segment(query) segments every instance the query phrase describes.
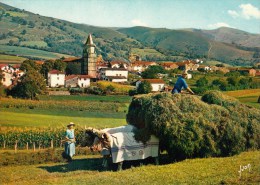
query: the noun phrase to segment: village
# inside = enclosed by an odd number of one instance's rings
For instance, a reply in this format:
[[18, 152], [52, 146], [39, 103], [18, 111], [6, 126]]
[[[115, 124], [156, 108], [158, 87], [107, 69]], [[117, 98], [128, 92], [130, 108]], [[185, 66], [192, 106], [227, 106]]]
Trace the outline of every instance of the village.
[[[234, 71], [240, 72], [242, 74], [246, 74], [247, 76], [256, 77], [260, 76], [260, 68], [259, 70], [260, 63], [257, 63], [254, 68], [236, 67], [226, 67], [222, 64], [213, 66], [205, 65], [203, 61], [199, 59], [193, 60], [186, 60], [178, 62], [166, 62], [142, 61], [141, 57], [132, 53], [127, 60], [113, 60], [109, 62], [103, 60], [101, 55], [97, 56], [95, 49], [95, 45], [91, 35], [89, 34], [83, 50], [83, 57], [63, 58], [61, 61], [66, 64], [67, 68], [72, 66], [75, 68], [81, 68], [75, 71], [81, 71], [80, 75], [72, 71], [70, 75], [64, 71], [60, 71], [55, 69], [49, 71], [46, 80], [46, 84], [49, 89], [56, 88], [86, 88], [91, 86], [91, 82], [102, 81], [107, 81], [134, 86], [137, 88], [144, 80], [150, 83], [152, 87], [152, 92], [165, 91], [169, 91], [172, 87], [163, 80], [169, 74], [157, 74], [157, 78], [150, 78], [142, 79], [141, 74], [151, 66], [159, 66], [166, 71], [175, 70], [177, 77], [184, 69], [189, 72], [187, 79], [192, 79], [192, 72], [199, 72], [204, 74], [214, 72], [225, 74]], [[19, 80], [26, 72], [20, 69], [21, 64], [0, 64], [0, 69], [3, 74], [2, 83], [5, 88], [11, 88], [16, 85]], [[129, 79], [129, 74], [134, 74], [138, 79], [130, 84]], [[43, 65], [45, 61], [38, 61], [40, 60], [34, 62], [38, 65]], [[54, 92], [53, 95], [61, 93], [59, 92]]]

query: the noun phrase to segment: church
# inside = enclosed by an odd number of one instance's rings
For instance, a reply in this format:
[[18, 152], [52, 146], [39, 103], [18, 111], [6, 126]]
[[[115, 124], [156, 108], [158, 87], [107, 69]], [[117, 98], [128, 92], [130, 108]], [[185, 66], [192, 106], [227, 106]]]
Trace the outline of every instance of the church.
[[94, 81], [97, 77], [97, 54], [95, 50], [96, 49], [96, 45], [93, 42], [93, 40], [91, 34], [89, 34], [86, 42], [84, 45], [82, 58], [76, 57], [63, 59], [65, 60], [62, 61], [67, 63], [67, 64], [66, 74], [69, 75], [74, 74], [89, 75]]

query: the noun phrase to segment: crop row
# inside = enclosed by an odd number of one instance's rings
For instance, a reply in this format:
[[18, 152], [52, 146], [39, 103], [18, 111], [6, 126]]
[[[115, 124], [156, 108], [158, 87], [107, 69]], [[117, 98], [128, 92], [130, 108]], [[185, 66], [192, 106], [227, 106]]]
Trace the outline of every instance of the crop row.
[[[0, 147], [1, 149], [6, 148], [6, 149], [10, 148], [14, 148], [15, 146], [19, 149], [31, 148], [36, 147], [43, 148], [56, 147], [60, 147], [61, 145], [61, 140], [63, 140], [65, 135], [65, 130], [61, 128], [53, 129], [47, 128], [49, 129], [36, 129], [26, 130], [28, 129], [20, 130], [12, 130], [5, 132], [4, 130], [0, 130]], [[75, 131], [75, 135], [77, 143], [82, 139], [83, 133], [83, 129], [76, 129]]]
[[67, 101], [52, 101], [54, 100], [46, 101], [25, 100], [20, 99], [4, 98], [0, 98], [0, 107], [3, 108], [27, 108], [32, 109], [36, 108], [43, 109], [56, 109], [71, 110], [86, 111], [90, 111], [94, 112], [98, 111], [105, 112], [117, 112], [122, 105], [120, 103], [112, 102], [102, 102], [102, 105], [100, 102], [86, 101], [75, 101], [71, 100]]

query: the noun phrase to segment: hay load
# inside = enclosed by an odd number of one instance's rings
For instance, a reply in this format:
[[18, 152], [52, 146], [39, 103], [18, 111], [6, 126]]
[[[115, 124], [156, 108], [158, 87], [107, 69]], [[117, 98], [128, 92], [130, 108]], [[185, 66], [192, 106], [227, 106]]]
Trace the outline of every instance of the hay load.
[[237, 154], [248, 149], [260, 149], [260, 110], [246, 106], [235, 99], [227, 96], [217, 91], [212, 91], [205, 94], [202, 98], [185, 94], [178, 94], [172, 95], [168, 93], [153, 94], [136, 96], [131, 102], [127, 116], [127, 122], [139, 128], [135, 133], [135, 138], [140, 141], [146, 142], [152, 133], [160, 139], [160, 148], [167, 151], [169, 155], [175, 159], [180, 159], [196, 157], [223, 156], [227, 156]]

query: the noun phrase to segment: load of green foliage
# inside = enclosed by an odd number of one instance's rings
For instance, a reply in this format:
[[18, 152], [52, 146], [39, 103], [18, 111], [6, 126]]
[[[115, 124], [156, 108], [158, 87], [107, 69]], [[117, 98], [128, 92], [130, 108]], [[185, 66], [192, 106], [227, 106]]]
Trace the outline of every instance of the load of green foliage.
[[211, 91], [206, 93], [201, 97], [185, 94], [177, 94], [173, 95], [169, 93], [141, 95], [134, 97], [129, 107], [127, 118], [127, 122], [139, 128], [135, 133], [135, 138], [140, 141], [145, 142], [149, 139], [152, 133], [160, 139], [160, 150], [166, 150], [173, 159], [181, 159], [197, 157], [222, 156], [228, 156], [237, 154], [248, 149], [260, 149], [260, 110], [248, 106], [241, 103], [237, 100], [231, 97], [225, 95], [217, 91]]

